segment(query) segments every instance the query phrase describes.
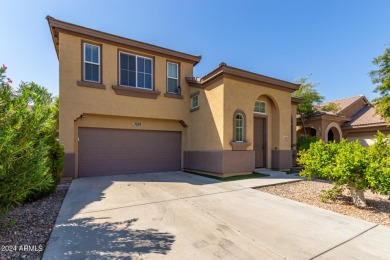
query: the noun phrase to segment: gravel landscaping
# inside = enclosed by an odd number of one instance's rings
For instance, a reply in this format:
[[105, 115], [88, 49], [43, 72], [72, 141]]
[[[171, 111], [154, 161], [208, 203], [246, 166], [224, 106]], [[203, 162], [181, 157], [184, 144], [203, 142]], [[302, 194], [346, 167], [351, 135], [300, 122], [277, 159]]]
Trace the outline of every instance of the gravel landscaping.
[[345, 190], [340, 198], [339, 197], [335, 203], [330, 202], [324, 203], [320, 201], [320, 196], [321, 190], [326, 190], [330, 189], [334, 186], [326, 181], [316, 180], [314, 181], [303, 181], [258, 188], [258, 190], [282, 197], [290, 199], [311, 205], [329, 210], [363, 220], [390, 227], [390, 201], [387, 196], [375, 194], [369, 191], [365, 191], [365, 197], [367, 201], [367, 208], [357, 208], [352, 204], [352, 200], [347, 189]]
[[70, 185], [71, 181], [62, 181], [57, 187], [56, 192], [47, 197], [39, 200], [13, 209], [5, 215], [5, 219], [10, 220], [14, 219], [16, 222], [11, 228], [4, 230], [0, 230], [0, 259], [41, 259], [46, 243], [47, 243], [54, 225], [63, 200]]

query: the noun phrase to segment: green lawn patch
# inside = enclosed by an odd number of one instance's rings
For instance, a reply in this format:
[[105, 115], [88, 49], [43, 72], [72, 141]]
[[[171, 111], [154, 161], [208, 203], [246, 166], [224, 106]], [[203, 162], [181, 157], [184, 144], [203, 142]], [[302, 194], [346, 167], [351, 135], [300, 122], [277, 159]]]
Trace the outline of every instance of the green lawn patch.
[[225, 182], [230, 181], [242, 180], [247, 179], [260, 178], [269, 176], [269, 175], [256, 172], [254, 172], [251, 174], [236, 176], [229, 177], [223, 178], [215, 176], [205, 174], [197, 172], [189, 171], [184, 171], [191, 174], [192, 174], [217, 180]]

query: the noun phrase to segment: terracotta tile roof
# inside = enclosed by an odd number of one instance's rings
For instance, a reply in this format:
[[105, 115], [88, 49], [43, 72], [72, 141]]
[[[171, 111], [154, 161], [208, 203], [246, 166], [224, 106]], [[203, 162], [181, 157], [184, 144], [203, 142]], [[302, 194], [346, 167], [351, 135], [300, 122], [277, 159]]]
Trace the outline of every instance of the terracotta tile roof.
[[[361, 95], [357, 96], [355, 96], [337, 100], [335, 100], [323, 103], [318, 105], [319, 110], [321, 110], [321, 107], [324, 106], [328, 105], [329, 103], [333, 103], [337, 104], [340, 108], [340, 112], [339, 110], [337, 114], [341, 114], [344, 109], [345, 109], [360, 99], [364, 98], [365, 100], [365, 97]], [[334, 115], [335, 113], [327, 111], [321, 111], [322, 113]]]
[[359, 111], [352, 116], [352, 120], [343, 124], [343, 127], [350, 127], [363, 126], [381, 124], [385, 124], [385, 122], [380, 115], [375, 114], [375, 109], [372, 105], [368, 105], [364, 107]]

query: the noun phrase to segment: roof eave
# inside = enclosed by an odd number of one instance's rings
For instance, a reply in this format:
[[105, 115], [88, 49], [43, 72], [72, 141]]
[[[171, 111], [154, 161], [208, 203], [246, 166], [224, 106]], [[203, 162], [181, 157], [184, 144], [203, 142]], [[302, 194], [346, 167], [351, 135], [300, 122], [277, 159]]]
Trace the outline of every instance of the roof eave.
[[289, 82], [262, 75], [247, 71], [232, 67], [225, 65], [224, 64], [223, 69], [224, 73], [230, 74], [236, 76], [257, 81], [263, 83], [265, 83], [281, 87], [287, 89], [285, 90], [290, 90], [291, 93], [297, 90], [298, 90], [301, 85], [301, 84]]
[[51, 24], [51, 21], [55, 19], [54, 18], [48, 15], [47, 14], [46, 18], [48, 22], [49, 27], [51, 34], [53, 42], [54, 47], [57, 55], [57, 58], [59, 58], [59, 53], [58, 49], [56, 45], [55, 34], [54, 29]]
[[[294, 83], [289, 82], [269, 77], [254, 73], [232, 67], [227, 66], [225, 63], [221, 63], [219, 67], [210, 72], [200, 79], [199, 81], [195, 82], [188, 80], [187, 81], [191, 86], [205, 88], [208, 83], [212, 81], [216, 78], [222, 75], [231, 75], [246, 79], [269, 84], [275, 86], [284, 91], [290, 92], [291, 93], [300, 88], [300, 84]], [[295, 101], [299, 102], [298, 99]]]
[[[193, 64], [194, 66], [199, 63], [201, 59], [201, 55], [192, 55], [153, 45], [133, 40], [119, 36], [107, 33], [73, 24], [58, 20], [50, 16], [45, 17], [48, 21], [49, 25], [52, 35], [54, 44], [55, 44], [55, 31], [59, 29], [65, 31], [79, 34], [84, 35], [95, 38], [117, 43], [147, 51], [165, 55], [185, 60]], [[57, 55], [58, 57], [58, 50], [56, 47]]]
[[299, 103], [300, 105], [303, 101], [303, 99], [297, 98], [292, 97], [291, 99], [291, 103], [294, 104], [298, 105]]
[[390, 126], [386, 123], [373, 123], [369, 124], [353, 125], [346, 126], [342, 126], [343, 129], [359, 129], [363, 128], [378, 127], [389, 127], [390, 129]]

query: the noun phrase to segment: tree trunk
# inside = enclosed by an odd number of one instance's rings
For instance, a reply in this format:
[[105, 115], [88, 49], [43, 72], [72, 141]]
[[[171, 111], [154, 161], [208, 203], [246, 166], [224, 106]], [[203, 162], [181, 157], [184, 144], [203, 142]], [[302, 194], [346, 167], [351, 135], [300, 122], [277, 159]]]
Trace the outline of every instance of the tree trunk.
[[348, 188], [350, 191], [353, 202], [355, 206], [360, 207], [365, 207], [367, 206], [366, 201], [364, 195], [364, 191], [360, 189], [353, 187], [349, 186]]
[[301, 120], [304, 134], [304, 138], [307, 139], [307, 135], [304, 121], [303, 115], [301, 115]]

